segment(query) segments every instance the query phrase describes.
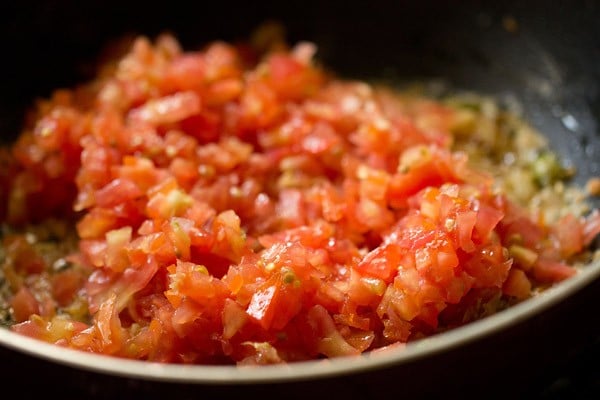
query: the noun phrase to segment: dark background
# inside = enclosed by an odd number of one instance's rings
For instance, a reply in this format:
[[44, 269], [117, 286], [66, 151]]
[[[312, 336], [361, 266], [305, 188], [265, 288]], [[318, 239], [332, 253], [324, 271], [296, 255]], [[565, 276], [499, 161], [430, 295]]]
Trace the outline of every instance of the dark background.
[[[600, 172], [600, 2], [594, 1], [359, 1], [353, 2], [327, 1], [187, 2], [175, 0], [152, 3], [148, 1], [53, 1], [4, 2], [0, 6], [0, 47], [3, 53], [0, 64], [0, 138], [6, 142], [18, 134], [24, 111], [37, 96], [47, 96], [55, 87], [65, 87], [90, 78], [96, 55], [108, 41], [126, 34], [145, 34], [151, 37], [168, 30], [176, 35], [186, 47], [195, 47], [213, 39], [234, 40], [246, 38], [262, 21], [279, 20], [287, 27], [289, 40], [313, 40], [319, 47], [318, 57], [334, 71], [349, 77], [385, 79], [399, 83], [413, 79], [442, 79], [453, 87], [489, 93], [503, 99], [518, 98], [527, 117], [549, 137], [556, 150], [580, 171], [579, 183]], [[59, 395], [65, 398], [226, 398], [245, 396], [275, 398], [337, 397], [363, 399], [387, 396], [395, 398], [473, 398], [574, 399], [600, 399], [600, 282], [595, 282], [571, 298], [521, 324], [433, 357], [381, 370], [322, 380], [269, 385], [235, 386], [184, 385], [135, 380], [75, 370], [0, 348], [0, 378], [6, 387], [21, 397]], [[515, 19], [518, 30], [507, 29], [506, 22]], [[575, 126], [564, 123], [571, 118], [578, 122]]]

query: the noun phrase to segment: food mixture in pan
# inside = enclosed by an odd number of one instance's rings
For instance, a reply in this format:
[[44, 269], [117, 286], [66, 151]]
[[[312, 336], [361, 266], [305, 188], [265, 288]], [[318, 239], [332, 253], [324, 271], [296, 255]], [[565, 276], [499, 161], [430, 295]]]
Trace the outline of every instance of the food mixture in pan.
[[214, 42], [195, 50], [183, 50], [174, 35], [136, 38], [125, 52], [103, 62], [95, 79], [76, 87], [58, 90], [35, 105], [18, 139], [0, 151], [0, 321], [5, 329], [65, 347], [120, 357], [168, 363], [260, 365], [353, 355], [395, 347], [475, 321], [512, 306], [580, 272], [596, 256], [591, 245], [600, 230], [600, 213], [589, 205], [588, 197], [599, 192], [597, 179], [579, 190], [568, 183], [573, 173], [551, 150], [544, 138], [516, 113], [499, 106], [493, 99], [470, 94], [430, 97], [417, 90], [399, 90], [389, 86], [338, 77], [315, 59], [316, 46], [306, 42], [289, 45], [264, 31], [247, 44]]

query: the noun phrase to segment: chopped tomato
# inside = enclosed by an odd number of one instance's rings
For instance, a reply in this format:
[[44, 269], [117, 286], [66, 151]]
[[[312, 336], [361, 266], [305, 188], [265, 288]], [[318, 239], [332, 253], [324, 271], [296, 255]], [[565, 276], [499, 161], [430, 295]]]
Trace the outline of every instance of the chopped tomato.
[[[527, 163], [509, 140], [513, 119], [487, 111], [449, 105], [432, 98], [356, 80], [341, 79], [315, 62], [316, 46], [303, 41], [289, 48], [281, 39], [257, 36], [258, 46], [213, 42], [200, 49], [185, 52], [174, 37], [162, 34], [154, 42], [141, 36], [88, 85], [59, 91], [38, 102], [16, 143], [0, 151], [0, 273], [12, 331], [69, 348], [119, 357], [165, 363], [258, 365], [357, 355], [404, 344], [495, 313], [577, 273], [573, 262], [590, 259], [589, 251], [600, 230], [600, 213], [594, 209], [587, 215], [537, 211], [505, 192], [516, 180], [495, 180], [495, 173]], [[520, 157], [495, 171], [475, 165], [499, 165], [496, 159], [479, 159], [497, 149], [494, 142], [513, 149], [505, 158]]]
[[539, 259], [534, 264], [532, 268], [533, 275], [538, 281], [547, 283], [561, 281], [575, 275], [577, 271], [574, 267], [567, 265], [564, 262], [543, 259]]
[[13, 317], [16, 322], [22, 322], [28, 320], [29, 316], [35, 314], [39, 314], [40, 310], [40, 306], [38, 302], [33, 295], [30, 290], [25, 287], [21, 287], [13, 297], [10, 301]]

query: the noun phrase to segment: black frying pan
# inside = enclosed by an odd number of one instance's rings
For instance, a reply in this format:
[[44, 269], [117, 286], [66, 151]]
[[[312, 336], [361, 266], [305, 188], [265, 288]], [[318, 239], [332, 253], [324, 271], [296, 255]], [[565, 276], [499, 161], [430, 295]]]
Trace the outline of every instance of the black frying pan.
[[[5, 143], [17, 136], [25, 111], [35, 97], [48, 95], [53, 88], [71, 85], [91, 77], [95, 57], [107, 41], [129, 33], [153, 36], [164, 31], [174, 32], [186, 47], [198, 46], [213, 39], [236, 40], [245, 38], [263, 21], [277, 19], [287, 27], [289, 41], [310, 40], [319, 46], [318, 58], [332, 70], [344, 76], [404, 83], [414, 79], [441, 80], [452, 88], [472, 90], [494, 95], [504, 102], [515, 98], [523, 107], [526, 117], [549, 137], [555, 150], [578, 170], [577, 184], [600, 172], [600, 2], [594, 1], [411, 1], [321, 1], [191, 2], [171, 0], [154, 5], [147, 1], [23, 1], [0, 5], [0, 48], [4, 49], [0, 70], [0, 137]], [[304, 398], [322, 393], [348, 398], [373, 398], [384, 396], [453, 397], [472, 394], [490, 397], [512, 396], [534, 398], [591, 398], [600, 396], [600, 368], [593, 365], [600, 355], [600, 322], [595, 308], [600, 298], [600, 282], [590, 279], [538, 311], [519, 315], [519, 323], [507, 324], [423, 357], [348, 370], [328, 376], [276, 381], [237, 382], [213, 384], [200, 376], [183, 380], [118, 374], [58, 363], [32, 352], [0, 346], [0, 375], [7, 386], [17, 385], [23, 394], [71, 393], [81, 397], [195, 398], [226, 395]]]

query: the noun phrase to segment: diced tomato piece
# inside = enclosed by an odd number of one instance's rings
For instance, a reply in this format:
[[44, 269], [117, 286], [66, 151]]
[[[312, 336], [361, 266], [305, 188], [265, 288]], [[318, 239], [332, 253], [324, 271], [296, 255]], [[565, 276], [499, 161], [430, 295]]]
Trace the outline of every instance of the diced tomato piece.
[[512, 264], [512, 260], [506, 258], [506, 253], [501, 245], [497, 243], [495, 244], [492, 243], [480, 248], [470, 255], [463, 265], [465, 271], [475, 279], [472, 287], [501, 287], [503, 283], [507, 278]]
[[200, 305], [204, 305], [209, 304], [215, 301], [219, 303], [224, 300], [227, 294], [226, 287], [223, 282], [209, 275], [206, 267], [190, 262], [178, 261], [176, 266], [170, 268], [170, 277], [172, 290], [165, 293], [175, 307], [180, 305], [182, 300], [186, 298], [190, 298]]
[[489, 236], [504, 217], [504, 213], [503, 212], [484, 203], [480, 202], [478, 205], [476, 222], [474, 227], [477, 234], [477, 239], [479, 243], [488, 240]]
[[560, 252], [563, 259], [567, 259], [573, 255], [581, 251], [584, 245], [583, 229], [579, 220], [572, 214], [567, 214], [558, 221], [555, 228], [552, 233], [553, 234], [560, 249]]
[[376, 248], [366, 255], [356, 267], [356, 269], [362, 273], [382, 280], [388, 283], [392, 280], [396, 273], [398, 268], [401, 264], [402, 258], [401, 253], [402, 249], [396, 245], [389, 244], [382, 246]]
[[64, 307], [71, 303], [75, 298], [85, 281], [85, 276], [79, 271], [71, 268], [60, 272], [59, 272], [53, 276], [51, 280], [52, 290], [52, 296], [57, 302], [59, 306]]
[[250, 317], [259, 322], [263, 329], [282, 329], [300, 310], [302, 305], [300, 288], [293, 277], [288, 276], [294, 272], [284, 272], [282, 275], [273, 277], [276, 282], [271, 281], [266, 281], [272, 283], [266, 285], [261, 288], [254, 294], [246, 311]]
[[206, 63], [205, 56], [200, 52], [188, 54], [184, 54], [174, 59], [169, 65], [165, 73], [164, 80], [164, 84], [169, 91], [188, 90], [200, 89], [204, 85], [206, 78]]
[[549, 283], [558, 282], [575, 275], [578, 271], [573, 267], [558, 261], [547, 260], [540, 258], [534, 264], [532, 268], [533, 275], [539, 282]]
[[116, 179], [97, 191], [95, 195], [96, 205], [100, 207], [110, 208], [127, 201], [133, 201], [142, 195], [143, 193], [135, 183], [131, 181], [122, 179]]
[[277, 54], [277, 53], [268, 58], [268, 64], [269, 72], [268, 81], [282, 99], [288, 99], [297, 100], [315, 92], [319, 86], [322, 80], [319, 71], [315, 70], [286, 54]]
[[31, 291], [26, 287], [22, 286], [15, 294], [10, 300], [10, 304], [12, 311], [12, 316], [16, 322], [22, 322], [28, 320], [31, 315], [40, 313], [40, 304], [35, 298]]
[[222, 322], [223, 320], [223, 337], [226, 339], [230, 339], [241, 329], [248, 319], [248, 315], [242, 307], [232, 299], [226, 299], [223, 311]]
[[329, 357], [356, 355], [361, 354], [358, 350], [350, 345], [338, 331], [332, 318], [327, 311], [322, 306], [316, 305], [309, 310], [306, 317], [310, 329], [310, 333], [305, 339], [308, 341], [313, 341], [312, 345], [318, 353], [322, 354]]
[[258, 290], [252, 297], [251, 301], [246, 311], [248, 315], [261, 324], [264, 329], [269, 329], [270, 327], [276, 311], [278, 292], [279, 289], [277, 285], [271, 285]]
[[138, 121], [157, 125], [177, 122], [194, 115], [200, 112], [201, 108], [201, 100], [195, 92], [189, 91], [177, 93], [160, 99], [152, 100], [140, 107], [131, 111], [129, 115], [133, 121]]

